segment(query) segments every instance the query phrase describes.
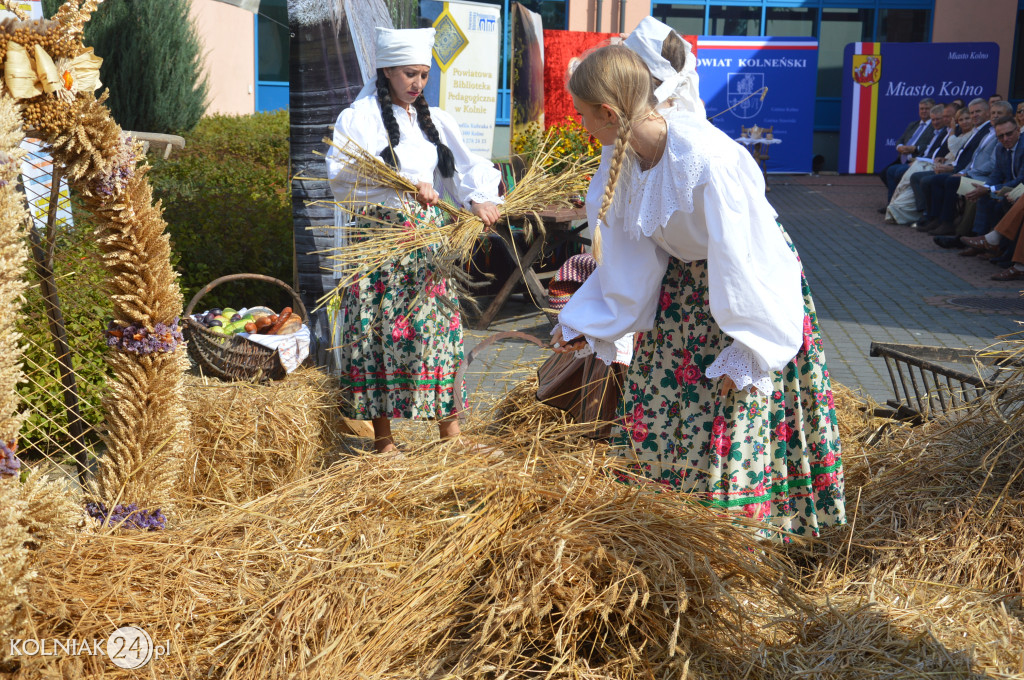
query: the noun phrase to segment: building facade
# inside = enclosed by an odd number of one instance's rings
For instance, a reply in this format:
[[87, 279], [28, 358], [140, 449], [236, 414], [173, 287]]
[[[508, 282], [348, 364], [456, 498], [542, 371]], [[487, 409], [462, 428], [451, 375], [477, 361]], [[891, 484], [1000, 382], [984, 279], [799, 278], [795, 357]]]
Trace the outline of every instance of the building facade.
[[210, 87], [209, 113], [240, 114], [288, 108], [288, 71], [289, 39], [286, 0], [260, 0], [258, 14], [215, 0], [192, 0], [191, 12], [205, 49], [204, 64]]
[[[819, 40], [817, 90], [815, 104], [815, 153], [826, 157], [825, 169], [836, 167], [838, 149], [843, 49], [849, 42], [994, 42], [1000, 46], [998, 93], [1010, 99], [1024, 99], [1024, 47], [1021, 34], [1024, 27], [1024, 0], [685, 0], [523, 0], [523, 5], [542, 15], [545, 28], [628, 33], [646, 15], [653, 15], [685, 35], [810, 37]], [[193, 14], [207, 49], [206, 65], [211, 87], [211, 113], [248, 113], [288, 107], [288, 35], [286, 0], [261, 0], [258, 15], [215, 0], [193, 0]], [[513, 0], [476, 0], [501, 7], [503, 28], [501, 79], [494, 150], [495, 156], [507, 155], [509, 103], [509, 49], [507, 17]]]

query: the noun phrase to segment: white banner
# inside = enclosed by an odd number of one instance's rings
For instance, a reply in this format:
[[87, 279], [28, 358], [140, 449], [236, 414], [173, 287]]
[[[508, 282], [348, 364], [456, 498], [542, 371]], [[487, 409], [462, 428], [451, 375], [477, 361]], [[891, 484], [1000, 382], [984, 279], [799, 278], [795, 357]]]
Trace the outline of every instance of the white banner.
[[499, 6], [458, 0], [444, 3], [444, 8], [433, 24], [437, 31], [434, 52], [435, 59], [441, 71], [439, 87], [439, 106], [454, 117], [459, 124], [462, 137], [469, 149], [487, 158], [491, 157], [497, 103], [499, 56], [502, 39]]

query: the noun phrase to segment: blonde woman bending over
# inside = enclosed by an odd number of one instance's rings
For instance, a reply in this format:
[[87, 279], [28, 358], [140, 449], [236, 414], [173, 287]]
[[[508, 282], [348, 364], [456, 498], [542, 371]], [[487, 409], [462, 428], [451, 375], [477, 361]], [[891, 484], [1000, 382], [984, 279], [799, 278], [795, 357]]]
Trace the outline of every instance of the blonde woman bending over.
[[643, 331], [626, 383], [621, 444], [628, 447], [637, 473], [671, 489], [691, 492], [708, 505], [734, 509], [766, 523], [765, 535], [780, 536], [778, 530], [817, 536], [824, 527], [845, 523], [843, 472], [833, 399], [814, 308], [798, 256], [764, 196], [763, 176], [749, 154], [706, 120], [683, 107], [656, 113], [649, 71], [637, 55], [621, 45], [594, 50], [574, 71], [568, 86], [584, 125], [604, 146], [601, 166], [593, 179], [587, 203], [600, 265], [560, 313], [555, 339], [556, 351], [593, 351], [607, 362], [615, 357], [615, 340], [632, 331]]

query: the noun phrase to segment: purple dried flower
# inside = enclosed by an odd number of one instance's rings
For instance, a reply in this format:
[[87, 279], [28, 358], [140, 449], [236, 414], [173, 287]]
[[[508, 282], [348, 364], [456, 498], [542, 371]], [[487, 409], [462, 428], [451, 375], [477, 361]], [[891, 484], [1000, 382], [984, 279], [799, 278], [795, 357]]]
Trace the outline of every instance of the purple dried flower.
[[17, 445], [17, 441], [7, 442], [0, 441], [0, 476], [14, 476], [19, 474], [21, 462], [16, 455]]
[[134, 174], [138, 159], [133, 138], [129, 134], [124, 134], [120, 144], [112, 158], [112, 163], [107, 172], [100, 175], [96, 178], [93, 188], [95, 194], [110, 197], [119, 194], [127, 185]]
[[183, 339], [178, 323], [179, 319], [175, 318], [171, 325], [157, 323], [152, 331], [140, 325], [119, 326], [116, 322], [111, 321], [105, 334], [108, 347], [120, 349], [122, 351], [145, 355], [156, 353], [170, 353], [176, 351]]
[[138, 508], [136, 502], [126, 505], [118, 504], [109, 512], [103, 502], [88, 502], [85, 507], [88, 514], [101, 522], [105, 521], [108, 526], [123, 528], [153, 531], [166, 528], [166, 518], [159, 508], [151, 511]]

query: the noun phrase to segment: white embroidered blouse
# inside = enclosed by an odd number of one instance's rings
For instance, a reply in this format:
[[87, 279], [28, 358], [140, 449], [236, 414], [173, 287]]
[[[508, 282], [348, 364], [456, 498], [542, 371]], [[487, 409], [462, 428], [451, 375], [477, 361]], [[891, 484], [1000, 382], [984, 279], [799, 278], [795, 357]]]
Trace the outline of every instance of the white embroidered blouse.
[[[631, 154], [624, 161], [614, 199], [601, 228], [603, 261], [558, 315], [565, 341], [584, 334], [592, 350], [608, 364], [615, 356], [615, 341], [627, 333], [652, 329], [660, 300], [661, 283], [671, 256], [684, 261], [708, 260], [708, 304], [712, 317], [733, 341], [705, 371], [708, 379], [728, 375], [741, 390], [752, 386], [764, 395], [772, 392], [771, 372], [780, 370], [794, 358], [803, 340], [803, 303], [799, 263], [776, 221], [777, 214], [765, 198], [763, 176], [749, 153], [702, 117], [679, 109], [665, 112], [668, 132], [665, 152], [656, 166], [642, 173]], [[594, 226], [606, 182], [612, 148], [606, 146], [600, 167], [594, 177], [587, 198], [588, 217]]]
[[[446, 194], [467, 209], [470, 201], [502, 203], [498, 195], [500, 174], [490, 161], [473, 153], [464, 145], [455, 119], [439, 108], [430, 107], [430, 115], [441, 140], [452, 150], [455, 162], [455, 175], [449, 179], [443, 179], [437, 169], [437, 151], [419, 127], [416, 110], [412, 106], [408, 112], [400, 106], [392, 105], [400, 133], [399, 143], [395, 148], [400, 167], [400, 174], [414, 184], [428, 181], [439, 193]], [[356, 99], [350, 107], [341, 112], [335, 124], [333, 142], [342, 148], [350, 141], [377, 156], [389, 143], [377, 99], [373, 96], [364, 96]], [[326, 159], [329, 183], [337, 201], [350, 200], [401, 208], [403, 204], [401, 196], [392, 189], [364, 183], [358, 175], [350, 170], [337, 149], [331, 147]]]

